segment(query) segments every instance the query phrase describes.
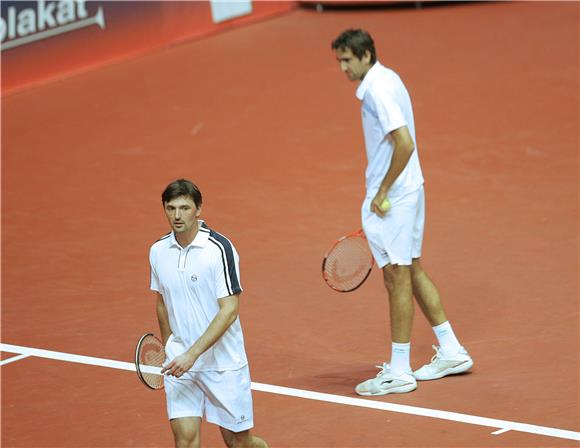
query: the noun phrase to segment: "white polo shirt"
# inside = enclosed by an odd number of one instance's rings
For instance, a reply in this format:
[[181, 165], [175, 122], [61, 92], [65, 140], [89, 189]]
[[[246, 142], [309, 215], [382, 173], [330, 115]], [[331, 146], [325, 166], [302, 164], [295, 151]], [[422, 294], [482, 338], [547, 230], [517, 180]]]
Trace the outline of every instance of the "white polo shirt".
[[[195, 239], [186, 247], [182, 248], [177, 241], [173, 232], [165, 236], [151, 246], [150, 253], [151, 289], [161, 294], [167, 309], [172, 336], [168, 344], [168, 351], [179, 354], [191, 347], [195, 342], [207, 329], [219, 310], [218, 299], [242, 293], [239, 271], [239, 257], [232, 243], [224, 236], [208, 228], [203, 221], [199, 221], [200, 227]], [[236, 370], [247, 364], [242, 328], [238, 318], [215, 344], [198, 358], [191, 371], [213, 371]], [[175, 348], [176, 343], [183, 346]]]
[[377, 61], [367, 73], [357, 89], [356, 94], [357, 98], [362, 101], [361, 112], [367, 159], [367, 168], [365, 174], [367, 197], [374, 197], [390, 166], [393, 153], [393, 144], [391, 139], [385, 137], [391, 132], [406, 125], [415, 144], [415, 148], [407, 165], [395, 181], [387, 194], [389, 198], [396, 198], [418, 189], [424, 182], [418, 156], [413, 113], [411, 99], [400, 77], [392, 70], [383, 66]]

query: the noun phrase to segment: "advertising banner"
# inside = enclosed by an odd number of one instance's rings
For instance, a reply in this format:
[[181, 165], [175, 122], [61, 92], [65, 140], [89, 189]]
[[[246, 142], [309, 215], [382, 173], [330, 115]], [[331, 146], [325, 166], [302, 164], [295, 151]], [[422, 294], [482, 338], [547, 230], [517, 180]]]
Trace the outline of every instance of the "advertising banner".
[[291, 10], [296, 2], [244, 1], [122, 1], [48, 0], [26, 1], [3, 0], [0, 4], [0, 35], [1, 79], [2, 95], [110, 62], [133, 56], [179, 42], [198, 37], [227, 28]]

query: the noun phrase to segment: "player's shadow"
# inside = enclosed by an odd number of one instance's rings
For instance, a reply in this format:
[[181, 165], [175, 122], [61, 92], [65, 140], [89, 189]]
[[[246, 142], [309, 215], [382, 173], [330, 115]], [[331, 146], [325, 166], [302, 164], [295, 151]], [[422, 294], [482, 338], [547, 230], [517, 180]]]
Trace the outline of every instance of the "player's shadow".
[[354, 387], [360, 382], [373, 377], [379, 372], [379, 369], [367, 364], [346, 364], [342, 365], [335, 365], [317, 369], [318, 370], [311, 375], [293, 379], [301, 385], [296, 387], [322, 392], [343, 395], [349, 395], [354, 393]]

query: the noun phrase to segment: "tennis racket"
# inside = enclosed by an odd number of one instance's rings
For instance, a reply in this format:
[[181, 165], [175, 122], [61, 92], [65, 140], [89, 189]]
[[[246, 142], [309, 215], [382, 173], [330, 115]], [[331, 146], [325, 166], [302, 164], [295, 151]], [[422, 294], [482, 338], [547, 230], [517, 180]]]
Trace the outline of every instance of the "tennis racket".
[[160, 372], [161, 368], [166, 356], [163, 343], [157, 337], [151, 333], [147, 333], [140, 338], [137, 344], [135, 354], [135, 364], [138, 377], [144, 385], [151, 389], [162, 389], [164, 386], [164, 380], [163, 376]]
[[362, 230], [360, 230], [339, 238], [333, 245], [324, 257], [322, 265], [322, 276], [326, 283], [334, 290], [340, 292], [350, 292], [355, 290], [361, 286], [370, 275], [374, 262], [372, 254], [368, 246], [367, 240]]

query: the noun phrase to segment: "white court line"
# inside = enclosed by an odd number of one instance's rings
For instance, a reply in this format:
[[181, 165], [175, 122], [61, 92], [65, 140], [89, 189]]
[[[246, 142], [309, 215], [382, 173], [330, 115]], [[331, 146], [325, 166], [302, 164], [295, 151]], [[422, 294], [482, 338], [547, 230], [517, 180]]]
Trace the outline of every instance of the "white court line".
[[500, 429], [491, 433], [493, 435], [499, 435], [509, 431], [511, 430], [508, 428], [502, 428], [504, 429]]
[[2, 366], [28, 357], [31, 355], [26, 354], [22, 354], [0, 361], [0, 366]]
[[[345, 405], [368, 408], [414, 415], [494, 428], [500, 428], [493, 433], [497, 435], [511, 430], [551, 437], [580, 441], [580, 432], [516, 422], [502, 420], [432, 409], [350, 397], [297, 389], [252, 382], [252, 389], [257, 391]], [[27, 355], [64, 361], [112, 368], [131, 371], [135, 371], [135, 364], [120, 361], [77, 355], [0, 343], [0, 351], [23, 354]], [[151, 373], [159, 373], [159, 368], [150, 368]]]

